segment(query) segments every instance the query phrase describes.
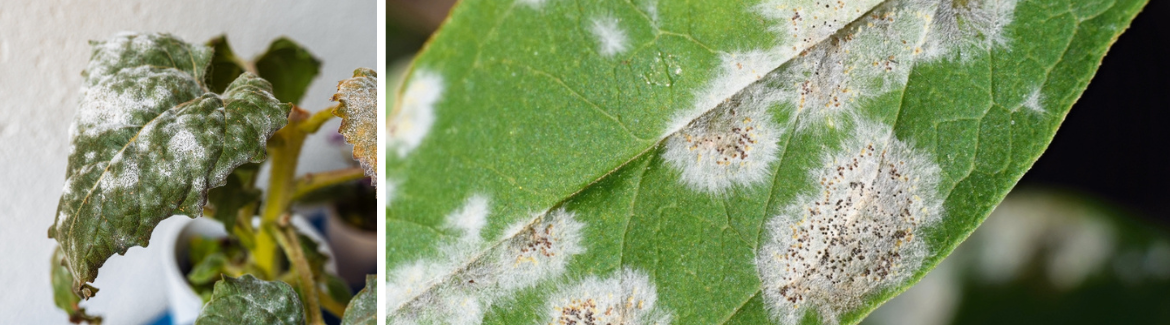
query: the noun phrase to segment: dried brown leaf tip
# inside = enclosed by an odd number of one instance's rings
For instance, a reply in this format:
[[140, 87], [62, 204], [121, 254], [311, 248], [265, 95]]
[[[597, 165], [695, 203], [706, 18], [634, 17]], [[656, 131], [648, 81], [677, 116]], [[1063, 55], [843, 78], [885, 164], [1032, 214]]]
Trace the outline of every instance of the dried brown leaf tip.
[[362, 166], [365, 170], [366, 175], [371, 176], [373, 183], [377, 185], [376, 169], [377, 165], [377, 74], [374, 70], [366, 68], [359, 68], [354, 71], [354, 77], [339, 82], [338, 91], [331, 100], [341, 102], [333, 111], [334, 115], [343, 118], [339, 131], [349, 144], [353, 144], [353, 156]]

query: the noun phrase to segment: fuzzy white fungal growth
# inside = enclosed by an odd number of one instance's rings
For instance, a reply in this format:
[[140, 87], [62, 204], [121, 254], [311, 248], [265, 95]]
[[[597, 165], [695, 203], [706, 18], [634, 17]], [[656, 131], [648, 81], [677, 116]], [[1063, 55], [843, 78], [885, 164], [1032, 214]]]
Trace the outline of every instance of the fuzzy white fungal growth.
[[961, 61], [965, 61], [994, 49], [1007, 46], [1010, 41], [1003, 28], [1012, 22], [1017, 0], [941, 0], [934, 18], [934, 23], [927, 42], [924, 46], [924, 56], [929, 59], [941, 58], [952, 59], [956, 57]]
[[404, 158], [412, 151], [420, 145], [429, 132], [435, 120], [435, 106], [440, 99], [444, 89], [444, 85], [442, 76], [430, 70], [419, 68], [414, 71], [402, 96], [400, 109], [396, 115], [390, 117], [387, 146], [389, 150], [396, 153], [399, 158]]
[[612, 17], [593, 18], [590, 30], [600, 46], [598, 52], [604, 56], [609, 57], [627, 50], [628, 46], [628, 38], [625, 31], [620, 28], [618, 20]]
[[782, 132], [767, 112], [767, 108], [775, 100], [770, 100], [768, 95], [749, 91], [725, 102], [713, 111], [698, 118], [666, 140], [663, 155], [669, 165], [680, 172], [680, 180], [690, 188], [707, 193], [720, 193], [734, 186], [747, 186], [762, 183], [770, 173], [770, 166], [777, 158], [778, 147], [777, 142]]
[[843, 312], [861, 305], [864, 298], [907, 281], [931, 252], [921, 237], [922, 231], [935, 225], [943, 217], [942, 205], [935, 188], [940, 170], [930, 156], [919, 152], [911, 145], [894, 138], [890, 127], [862, 122], [838, 151], [825, 157], [823, 169], [812, 171], [811, 178], [816, 185], [814, 190], [799, 196], [766, 224], [767, 237], [757, 257], [757, 266], [761, 277], [766, 305], [773, 316], [788, 324], [797, 323], [808, 310], [816, 310], [826, 323], [836, 323]]
[[388, 177], [385, 180], [385, 184], [382, 186], [384, 190], [384, 198], [385, 206], [387, 209], [391, 206], [392, 202], [396, 197], [398, 189], [396, 188], [399, 186], [397, 181]]
[[719, 70], [703, 89], [694, 95], [694, 104], [691, 109], [681, 112], [672, 119], [664, 135], [668, 136], [681, 129], [700, 116], [711, 110], [793, 58], [813, 44], [821, 42], [847, 23], [856, 19], [881, 1], [877, 0], [839, 1], [830, 3], [820, 0], [768, 0], [754, 7], [758, 14], [777, 23], [771, 29], [777, 33], [778, 40], [775, 46], [769, 48], [755, 49], [720, 54], [721, 63]]
[[852, 118], [862, 101], [889, 91], [899, 89], [905, 85], [916, 50], [925, 40], [934, 6], [925, 0], [904, 0], [887, 3], [875, 9], [862, 19], [845, 27], [825, 41], [807, 50], [787, 65], [778, 70], [773, 83], [784, 100], [795, 107], [800, 117], [799, 127], [813, 125], [837, 125], [837, 118], [843, 116]]
[[471, 235], [471, 229], [479, 229], [484, 224], [470, 221], [480, 219], [471, 216], [486, 215], [486, 200], [473, 196], [462, 208], [448, 216], [448, 226], [464, 230], [465, 236], [441, 249], [443, 260], [435, 261], [421, 260], [392, 271], [387, 296], [390, 324], [480, 324], [485, 313], [493, 306], [521, 290], [562, 274], [571, 256], [584, 252], [581, 235], [584, 225], [576, 220], [574, 214], [563, 210], [556, 210], [537, 217], [517, 230], [511, 230], [497, 245], [487, 245], [481, 241], [478, 233]]
[[535, 9], [540, 9], [543, 5], [547, 0], [516, 0], [516, 3], [522, 5]]
[[1037, 89], [1030, 93], [1023, 103], [1022, 102], [1022, 107], [1026, 108], [1033, 112], [1038, 113], [1042, 113], [1046, 112], [1044, 105], [1044, 95], [1038, 87]]
[[477, 242], [482, 228], [487, 222], [487, 216], [489, 212], [488, 199], [482, 195], [474, 195], [468, 199], [461, 208], [447, 218], [450, 228], [457, 229], [463, 231], [463, 238], [470, 238], [474, 237]]
[[671, 324], [672, 314], [664, 308], [657, 306], [657, 293], [655, 285], [643, 272], [626, 268], [616, 275], [603, 279], [591, 276], [570, 287], [562, 288], [558, 294], [551, 299], [548, 310], [548, 324], [570, 324], [593, 325], [616, 324], [633, 325], [656, 324]]

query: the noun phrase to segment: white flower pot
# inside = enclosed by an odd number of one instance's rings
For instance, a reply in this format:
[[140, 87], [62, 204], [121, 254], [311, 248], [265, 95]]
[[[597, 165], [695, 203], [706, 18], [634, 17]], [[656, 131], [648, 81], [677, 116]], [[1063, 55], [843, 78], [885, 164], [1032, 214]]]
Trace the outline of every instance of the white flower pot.
[[338, 268], [338, 275], [352, 287], [356, 286], [360, 287], [365, 285], [365, 275], [377, 272], [377, 233], [356, 228], [343, 220], [331, 204], [323, 209], [326, 216], [325, 233], [330, 245], [337, 252], [330, 261], [336, 261]]
[[[202, 308], [203, 304], [202, 300], [190, 286], [186, 279], [186, 275], [181, 270], [180, 265], [187, 263], [178, 259], [186, 256], [187, 247], [192, 237], [197, 236], [216, 238], [226, 237], [227, 233], [222, 223], [208, 218], [201, 217], [193, 219], [183, 219], [184, 225], [168, 228], [169, 232], [161, 235], [160, 244], [164, 246], [160, 251], [161, 256], [158, 260], [163, 268], [167, 290], [168, 310], [174, 324], [193, 324]], [[293, 216], [292, 225], [299, 231], [318, 243], [320, 251], [333, 257], [333, 252], [317, 230], [309, 225], [301, 217]], [[337, 269], [336, 265], [331, 258], [325, 266], [326, 272], [335, 274]]]

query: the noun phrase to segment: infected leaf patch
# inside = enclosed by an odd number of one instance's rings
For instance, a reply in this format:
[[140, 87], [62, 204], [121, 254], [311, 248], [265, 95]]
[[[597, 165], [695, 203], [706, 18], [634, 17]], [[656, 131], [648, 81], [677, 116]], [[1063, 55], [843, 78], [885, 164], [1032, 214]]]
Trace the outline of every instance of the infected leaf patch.
[[334, 109], [333, 114], [343, 119], [339, 131], [353, 147], [353, 157], [360, 162], [367, 176], [370, 176], [374, 184], [378, 184], [377, 169], [378, 152], [377, 147], [377, 73], [371, 69], [361, 68], [354, 71], [353, 78], [341, 81], [338, 86], [338, 92], [331, 98], [341, 103]]

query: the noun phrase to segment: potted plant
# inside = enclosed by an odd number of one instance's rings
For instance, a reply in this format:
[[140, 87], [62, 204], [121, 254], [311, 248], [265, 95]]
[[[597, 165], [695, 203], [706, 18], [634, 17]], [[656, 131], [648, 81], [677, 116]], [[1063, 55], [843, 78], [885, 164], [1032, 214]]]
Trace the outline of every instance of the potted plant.
[[[318, 251], [316, 243], [292, 226], [290, 206], [304, 194], [339, 183], [374, 175], [376, 163], [376, 72], [358, 68], [351, 79], [341, 81], [333, 98], [337, 106], [312, 114], [296, 106], [320, 64], [291, 40], [279, 39], [254, 63], [236, 59], [224, 37], [214, 39], [208, 45], [189, 44], [169, 34], [122, 33], [106, 41], [91, 42], [93, 53], [83, 76], [82, 99], [70, 131], [72, 142], [66, 178], [54, 224], [47, 233], [59, 243], [52, 267], [55, 302], [77, 322], [100, 323], [100, 317], [88, 315], [77, 303], [99, 292], [91, 284], [103, 263], [115, 253], [124, 254], [130, 247], [148, 245], [152, 229], [162, 220], [175, 215], [210, 218], [223, 224], [227, 235], [221, 239], [189, 241], [192, 268], [187, 276], [197, 292], [203, 291], [207, 300], [196, 323], [323, 323], [322, 307], [344, 316], [343, 323], [373, 323], [376, 285], [370, 275], [366, 287], [347, 303], [334, 300], [333, 287], [322, 266], [328, 257]], [[334, 116], [343, 118], [339, 132], [354, 146], [354, 158], [364, 166], [294, 177], [303, 141]], [[271, 162], [266, 194], [255, 186], [260, 163]]]

